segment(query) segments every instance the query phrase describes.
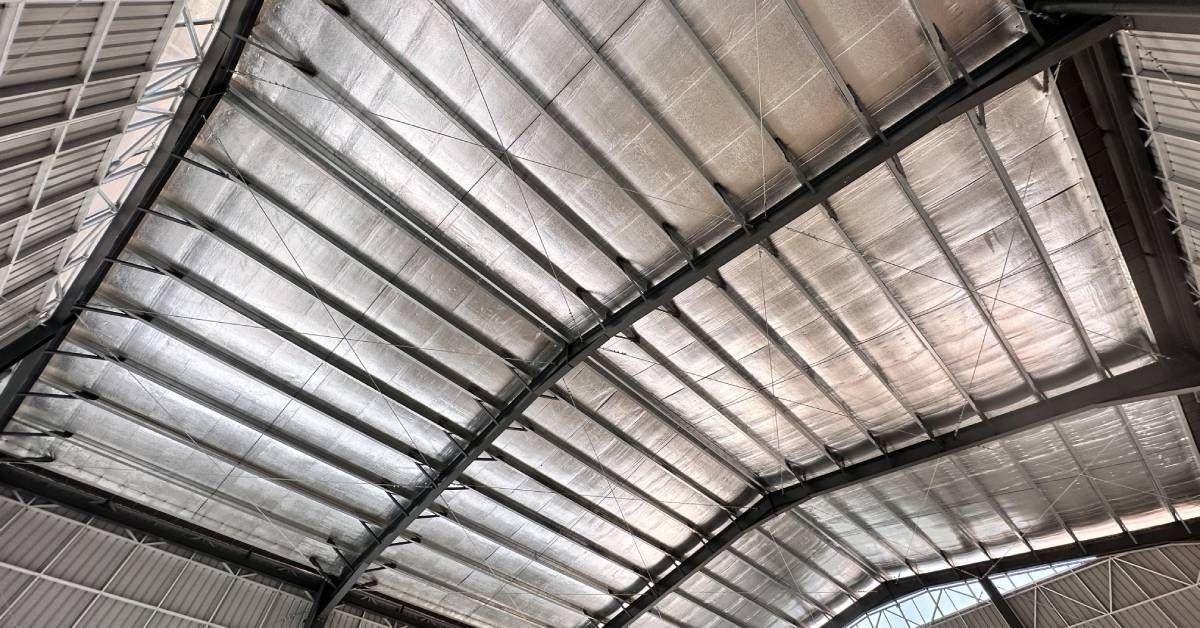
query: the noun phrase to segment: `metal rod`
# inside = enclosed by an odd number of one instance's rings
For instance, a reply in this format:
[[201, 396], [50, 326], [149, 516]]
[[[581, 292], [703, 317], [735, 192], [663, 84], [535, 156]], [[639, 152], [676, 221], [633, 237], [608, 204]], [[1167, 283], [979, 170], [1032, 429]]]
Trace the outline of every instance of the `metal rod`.
[[1200, 15], [1200, 7], [1190, 0], [1104, 2], [1088, 0], [1048, 0], [1033, 3], [1033, 10], [1045, 13], [1108, 15], [1174, 16], [1193, 16]]

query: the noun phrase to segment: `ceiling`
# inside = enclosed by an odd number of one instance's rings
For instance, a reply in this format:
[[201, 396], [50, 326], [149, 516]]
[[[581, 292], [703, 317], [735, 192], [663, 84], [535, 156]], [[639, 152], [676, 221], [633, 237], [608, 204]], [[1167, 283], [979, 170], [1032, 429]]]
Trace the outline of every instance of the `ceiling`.
[[[54, 147], [42, 170], [66, 163], [76, 128], [112, 136], [65, 185], [91, 189], [60, 212], [38, 204], [56, 193], [49, 182], [22, 189], [34, 199], [9, 233], [11, 278], [37, 275], [30, 250], [47, 251], [44, 272], [65, 272], [67, 253], [40, 245], [122, 205], [130, 239], [102, 263], [95, 292], [62, 329], [63, 342], [20, 392], [9, 429], [60, 436], [3, 438], [6, 454], [315, 570], [329, 578], [325, 613], [349, 590], [404, 601], [466, 624], [493, 626], [829, 626], [886, 583], [1157, 530], [1200, 515], [1200, 462], [1180, 398], [1128, 388], [1158, 373], [1195, 377], [1188, 356], [1162, 350], [1057, 86], [1059, 65], [978, 91], [976, 84], [1013, 71], [1001, 61], [1070, 31], [1101, 39], [1116, 26], [1102, 20], [1038, 23], [1003, 0], [779, 0], [738, 4], [652, 0], [637, 2], [265, 1], [244, 39], [230, 37], [234, 22], [203, 23], [222, 50], [244, 48], [221, 90], [191, 98], [207, 104], [151, 202], [98, 192], [149, 104], [145, 82], [177, 71], [165, 41], [194, 34], [193, 3], [26, 3], [0, 90], [58, 77], [18, 77], [12, 59], [38, 15], [85, 34], [62, 75], [86, 77], [54, 104], [11, 102], [68, 122], [19, 135]], [[99, 23], [153, 10], [158, 22], [147, 54], [127, 62], [139, 78], [105, 101], [88, 102], [90, 62], [127, 35]], [[12, 329], [50, 317], [59, 291], [39, 286], [36, 298], [1, 292]], [[1171, 210], [1187, 227], [1189, 163], [1171, 160]], [[959, 91], [975, 94], [979, 106], [936, 106]], [[1160, 160], [1174, 145], [1148, 114]], [[1159, 45], [1154, 35], [1128, 31], [1120, 41]], [[126, 108], [68, 121], [117, 101]]]

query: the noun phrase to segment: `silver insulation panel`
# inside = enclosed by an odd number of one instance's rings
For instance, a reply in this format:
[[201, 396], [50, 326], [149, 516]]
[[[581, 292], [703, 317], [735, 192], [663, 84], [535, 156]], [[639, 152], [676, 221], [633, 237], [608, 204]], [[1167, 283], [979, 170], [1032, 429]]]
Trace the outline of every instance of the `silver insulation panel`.
[[[983, 62], [1022, 34], [1019, 17], [1005, 1], [705, 2], [351, 2], [348, 18], [316, 0], [268, 1], [226, 96], [97, 294], [63, 349], [94, 356], [57, 355], [14, 422], [28, 429], [70, 429], [76, 436], [47, 445], [9, 439], [7, 452], [54, 455], [53, 469], [290, 558], [339, 570], [338, 550], [356, 554], [454, 452], [570, 338], [684, 262], [663, 223], [689, 247], [703, 248], [737, 228], [726, 207], [751, 214], [798, 185], [773, 136], [811, 176], [866, 139], [814, 46], [822, 46], [871, 119], [888, 125], [947, 86], [915, 12], [935, 22], [968, 66]], [[1001, 413], [1155, 360], [1153, 340], [1053, 88], [1035, 78], [987, 103], [983, 111], [948, 123], [771, 238], [774, 250], [752, 249], [676, 299], [677, 315], [658, 311], [635, 324], [638, 342], [617, 337], [535, 403], [393, 548], [365, 583], [376, 591], [484, 626], [569, 626], [600, 622], [757, 496], [737, 466], [766, 488], [878, 454], [872, 439], [899, 447], [970, 423]], [[816, 626], [884, 578], [1071, 542], [1195, 515], [1200, 468], [1179, 407], [1169, 398], [1102, 409], [811, 500], [744, 536], [640, 620], [642, 625]], [[301, 58], [318, 71], [307, 75], [288, 61]]]

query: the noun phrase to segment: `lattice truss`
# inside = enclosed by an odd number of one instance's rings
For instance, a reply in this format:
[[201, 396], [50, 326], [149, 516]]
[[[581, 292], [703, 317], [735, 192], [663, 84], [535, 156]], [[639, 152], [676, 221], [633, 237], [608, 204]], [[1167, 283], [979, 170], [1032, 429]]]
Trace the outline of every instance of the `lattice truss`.
[[1200, 306], [1200, 228], [1200, 35], [1154, 32], [1134, 29], [1120, 35], [1122, 50], [1138, 105], [1139, 120], [1148, 136], [1165, 194], [1164, 210], [1173, 216], [1192, 274], [1192, 292]]
[[[1136, 626], [1140, 628], [1184, 628], [1194, 625], [1200, 608], [1200, 547], [1192, 542], [1106, 557], [1008, 593], [1006, 597], [1024, 625], [1030, 628], [1076, 628], [1084, 626]], [[983, 606], [955, 613], [939, 621], [909, 624], [879, 623], [880, 627], [904, 627], [928, 624], [933, 628], [978, 628], [1000, 625], [998, 613], [980, 597]]]
[[0, 5], [0, 251], [0, 340], [36, 325], [55, 305], [100, 236], [132, 182], [144, 168], [204, 52], [219, 7], [210, 2], [129, 0], [79, 2], [6, 2]]

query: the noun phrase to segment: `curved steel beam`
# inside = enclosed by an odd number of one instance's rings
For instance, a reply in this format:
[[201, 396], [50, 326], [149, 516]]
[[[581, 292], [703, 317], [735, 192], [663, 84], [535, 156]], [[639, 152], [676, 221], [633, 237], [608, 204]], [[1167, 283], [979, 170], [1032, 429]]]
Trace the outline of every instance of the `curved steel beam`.
[[1089, 0], [1050, 0], [1033, 3], [1032, 10], [1044, 13], [1111, 15], [1160, 16], [1193, 16], [1200, 15], [1200, 6], [1190, 0], [1140, 1], [1109, 2]]
[[663, 577], [605, 624], [606, 628], [625, 627], [744, 535], [776, 515], [788, 511], [813, 498], [969, 449], [1091, 409], [1100, 408], [1147, 399], [1200, 391], [1200, 365], [1184, 358], [1175, 358], [1141, 367], [1111, 378], [1099, 381], [943, 435], [892, 452], [888, 455], [852, 465], [803, 483], [783, 488], [767, 494]]
[[[549, 365], [531, 379], [524, 390], [499, 409], [490, 425], [464, 444], [454, 458], [378, 536], [378, 540], [361, 552], [316, 604], [308, 625], [320, 626], [394, 540], [450, 487], [528, 407], [575, 367], [584, 362], [605, 343], [653, 311], [666, 306], [681, 293], [791, 223], [848, 184], [874, 169], [948, 120], [961, 115], [1063, 59], [1111, 34], [1120, 25], [1117, 20], [1097, 18], [1072, 18], [1048, 25], [1042, 34], [1045, 41], [1024, 37], [972, 72], [968, 80], [959, 81], [887, 129], [883, 136], [874, 138], [799, 189], [786, 196], [763, 213], [747, 220], [745, 226], [695, 256], [691, 262], [646, 289], [642, 297], [612, 312], [601, 323], [565, 345]], [[731, 533], [722, 547], [779, 509], [771, 510], [772, 499], [761, 500], [724, 530]], [[625, 622], [643, 612], [664, 593], [676, 586], [661, 582], [634, 600], [618, 617], [629, 615]], [[708, 549], [717, 545], [710, 541], [666, 576], [681, 574], [681, 567], [709, 560]], [[872, 461], [866, 465], [890, 464], [895, 456]], [[755, 523], [742, 527], [738, 522], [757, 515]], [[811, 483], [790, 488], [807, 494]], [[926, 443], [926, 448], [943, 446], [941, 440]], [[1055, 407], [1057, 398], [1036, 407]], [[848, 470], [824, 477], [846, 477]]]

